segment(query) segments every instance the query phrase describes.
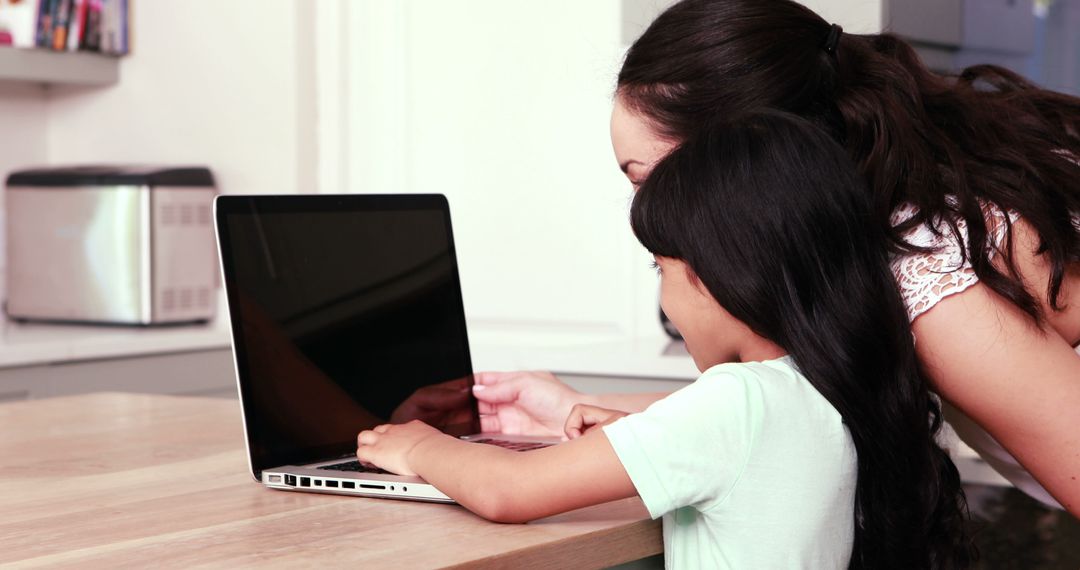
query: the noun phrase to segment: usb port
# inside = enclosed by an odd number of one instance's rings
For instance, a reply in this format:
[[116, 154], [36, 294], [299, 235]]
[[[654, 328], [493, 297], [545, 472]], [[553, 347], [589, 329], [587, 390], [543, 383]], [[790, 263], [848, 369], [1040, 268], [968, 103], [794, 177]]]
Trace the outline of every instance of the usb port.
[[350, 481], [342, 481], [341, 484], [342, 488], [349, 489], [354, 489], [355, 487], [355, 483]]
[[310, 478], [308, 477], [301, 477], [300, 480], [300, 486], [303, 487], [310, 487]]
[[325, 481], [325, 486], [328, 487], [333, 488], [337, 488], [338, 486], [338, 481], [330, 480]]

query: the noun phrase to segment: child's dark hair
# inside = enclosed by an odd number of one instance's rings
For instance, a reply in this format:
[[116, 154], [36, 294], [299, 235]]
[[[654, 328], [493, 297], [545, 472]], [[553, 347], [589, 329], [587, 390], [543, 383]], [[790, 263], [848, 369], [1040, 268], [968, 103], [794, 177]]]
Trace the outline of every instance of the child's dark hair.
[[846, 152], [824, 132], [801, 118], [764, 110], [705, 129], [686, 140], [656, 165], [633, 199], [630, 221], [639, 240], [652, 254], [684, 260], [722, 307], [757, 333], [788, 350], [800, 371], [840, 414], [853, 439], [858, 461], [851, 568], [965, 568], [975, 555], [964, 529], [966, 505], [957, 469], [935, 439], [942, 415], [917, 362], [908, 316], [889, 265], [887, 231], [875, 221], [871, 197]]

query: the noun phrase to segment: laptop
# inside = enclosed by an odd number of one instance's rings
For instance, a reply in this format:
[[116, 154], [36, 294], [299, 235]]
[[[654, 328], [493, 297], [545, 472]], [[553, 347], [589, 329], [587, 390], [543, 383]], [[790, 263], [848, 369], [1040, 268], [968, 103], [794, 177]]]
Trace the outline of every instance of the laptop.
[[494, 444], [525, 452], [559, 440], [480, 433], [478, 405], [471, 391], [473, 375], [448, 203], [442, 195], [306, 195], [242, 196], [217, 196], [215, 214], [219, 252], [232, 327], [233, 349], [250, 470], [255, 479], [274, 489], [444, 502], [454, 501], [420, 477], [394, 475], [355, 460], [357, 433], [378, 425], [420, 419], [446, 433], [480, 444]]

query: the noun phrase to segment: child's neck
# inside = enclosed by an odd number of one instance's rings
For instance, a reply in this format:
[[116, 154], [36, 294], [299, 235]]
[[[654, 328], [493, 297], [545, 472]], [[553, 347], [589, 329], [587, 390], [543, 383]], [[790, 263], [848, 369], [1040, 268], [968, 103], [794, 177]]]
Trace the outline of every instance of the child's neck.
[[775, 343], [758, 335], [753, 335], [738, 347], [736, 353], [736, 361], [741, 362], [763, 361], [776, 359], [787, 355], [788, 351]]

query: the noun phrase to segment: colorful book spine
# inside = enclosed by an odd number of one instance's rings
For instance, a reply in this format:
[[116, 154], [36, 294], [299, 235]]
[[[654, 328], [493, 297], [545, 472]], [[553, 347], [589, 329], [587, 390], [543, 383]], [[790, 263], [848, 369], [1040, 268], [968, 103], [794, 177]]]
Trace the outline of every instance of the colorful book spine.
[[127, 53], [127, 0], [102, 0], [102, 33], [101, 52], [115, 55], [122, 55]]
[[80, 49], [87, 51], [101, 51], [102, 11], [102, 0], [86, 0], [86, 12], [85, 23], [80, 44]]
[[36, 45], [39, 47], [50, 47], [52, 42], [53, 22], [53, 7], [58, 0], [40, 0], [38, 16], [38, 24], [36, 38]]
[[67, 46], [67, 36], [73, 11], [73, 0], [58, 0], [56, 4], [55, 16], [53, 22], [52, 49], [59, 51], [65, 50]]
[[86, 4], [86, 0], [74, 0], [74, 4], [71, 23], [69, 27], [67, 46], [67, 51], [77, 51], [79, 47], [85, 23]]

